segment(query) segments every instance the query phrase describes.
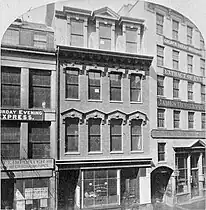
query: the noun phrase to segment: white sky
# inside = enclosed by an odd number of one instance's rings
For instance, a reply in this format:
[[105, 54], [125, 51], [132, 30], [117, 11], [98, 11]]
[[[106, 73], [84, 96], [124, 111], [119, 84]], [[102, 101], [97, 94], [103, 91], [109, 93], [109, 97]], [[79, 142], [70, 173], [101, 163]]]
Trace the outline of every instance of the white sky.
[[[81, 7], [92, 10], [107, 6], [114, 10], [116, 13], [120, 9], [123, 4], [133, 3], [137, 0], [69, 0], [65, 1], [57, 0], [0, 0], [0, 39], [6, 29], [14, 20], [16, 18], [24, 13], [29, 10], [31, 11], [35, 8], [47, 3], [56, 2], [60, 2], [63, 4], [68, 1], [68, 5], [75, 7]], [[184, 15], [194, 22], [203, 34], [205, 41], [206, 39], [206, 0], [148, 0], [151, 2], [158, 3], [176, 10]], [[45, 7], [44, 7], [36, 13], [35, 10], [24, 16], [25, 20], [35, 20], [40, 22], [44, 19], [45, 11]]]

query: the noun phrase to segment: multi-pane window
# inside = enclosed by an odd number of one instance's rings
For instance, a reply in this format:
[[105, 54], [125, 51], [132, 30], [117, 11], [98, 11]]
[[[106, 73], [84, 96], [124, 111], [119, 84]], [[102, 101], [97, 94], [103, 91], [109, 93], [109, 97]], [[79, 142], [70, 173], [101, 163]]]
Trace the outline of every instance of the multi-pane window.
[[162, 96], [164, 95], [164, 76], [162, 76], [158, 75], [157, 78], [157, 95]]
[[110, 151], [122, 151], [122, 120], [120, 119], [112, 119], [110, 123]]
[[187, 26], [187, 44], [191, 45], [192, 43], [192, 38], [193, 28], [189, 26]]
[[79, 70], [77, 69], [69, 69], [71, 70], [66, 70], [66, 76], [65, 74], [66, 82], [65, 97], [68, 98], [74, 99], [78, 99], [79, 97]]
[[119, 73], [110, 73], [110, 100], [115, 101], [121, 101], [121, 81], [122, 75]]
[[164, 66], [164, 47], [157, 45], [157, 66]]
[[99, 48], [102, 49], [107, 50], [111, 50], [111, 25], [105, 24], [100, 24], [99, 29], [99, 36], [100, 38], [99, 43], [100, 41], [99, 45]]
[[30, 73], [30, 83], [29, 94], [30, 92], [29, 99], [29, 106], [31, 107], [46, 108], [50, 108], [51, 92], [51, 71], [39, 70], [31, 70]]
[[2, 39], [2, 44], [11, 44], [18, 45], [19, 43], [20, 37], [19, 30], [11, 29], [7, 29]]
[[165, 147], [166, 143], [158, 143], [158, 162], [161, 161], [165, 161]]
[[163, 30], [164, 16], [160, 14], [157, 13], [156, 16], [156, 33], [159, 34], [163, 34]]
[[175, 98], [179, 98], [179, 86], [180, 80], [176, 79], [173, 78], [173, 97]]
[[35, 32], [34, 35], [34, 45], [35, 47], [45, 49], [47, 45], [47, 36], [46, 32]]
[[83, 21], [81, 20], [71, 19], [71, 37], [70, 42], [71, 46], [76, 46], [83, 47], [84, 45], [84, 30], [83, 32], [84, 28]]
[[157, 109], [157, 127], [161, 127], [159, 128], [164, 127], [165, 115], [165, 110], [163, 109]]
[[192, 82], [188, 82], [188, 100], [193, 100], [193, 83]]
[[137, 28], [131, 28], [127, 27], [126, 30], [126, 52], [136, 53], [137, 51]]
[[187, 67], [188, 73], [192, 73], [193, 71], [193, 56], [189, 55], [187, 55]]
[[188, 112], [188, 128], [190, 129], [194, 128], [194, 112]]
[[172, 20], [172, 37], [174, 40], [178, 40], [178, 34], [179, 26], [179, 22], [174, 20]]
[[88, 80], [89, 78], [88, 83], [89, 87], [87, 88], [89, 89], [88, 93], [88, 97], [89, 99], [100, 100], [101, 89], [100, 85], [101, 87], [101, 74], [100, 72], [96, 72], [90, 71], [88, 74]]
[[1, 155], [3, 159], [16, 159], [20, 158], [20, 123], [16, 121], [1, 121]]
[[139, 75], [132, 74], [130, 78], [130, 101], [136, 102], [140, 102], [141, 100], [141, 76]]
[[31, 122], [33, 123], [29, 123], [29, 158], [49, 158], [50, 156], [50, 123], [48, 122]]
[[206, 96], [206, 86], [201, 84], [201, 103], [205, 103], [206, 99], [205, 94]]
[[180, 128], [180, 111], [178, 111], [174, 110], [173, 115], [173, 124], [174, 128]]
[[78, 152], [79, 150], [79, 119], [77, 118], [67, 118], [65, 122], [65, 152]]
[[206, 114], [205, 113], [201, 113], [201, 127], [202, 129], [206, 129]]
[[101, 151], [101, 130], [100, 132], [101, 126], [101, 119], [89, 119], [88, 124], [88, 146], [89, 152], [92, 152]]
[[21, 88], [20, 85], [21, 81], [20, 76], [21, 78], [21, 73], [20, 69], [16, 68], [8, 67], [3, 67], [2, 65], [1, 70], [1, 106], [19, 107], [20, 105], [20, 92]]
[[172, 52], [172, 57], [173, 61], [172, 59], [173, 64], [173, 68], [174, 70], [178, 70], [179, 68], [179, 52], [174, 50]]
[[205, 49], [205, 45], [203, 37], [201, 37], [200, 40], [200, 49], [203, 50]]
[[205, 77], [205, 60], [204, 59], [200, 59], [200, 64], [201, 76]]
[[131, 125], [131, 151], [135, 151], [142, 150], [142, 121], [140, 120], [132, 120]]
[[117, 170], [115, 169], [109, 170], [103, 169], [105, 170], [89, 170], [83, 171], [83, 178], [82, 182], [83, 186], [83, 207], [91, 209], [91, 208], [98, 207], [102, 207], [114, 204], [118, 204], [118, 199], [120, 195], [120, 190], [118, 190], [117, 177]]
[[181, 154], [176, 154], [175, 159], [176, 168], [178, 171], [178, 176], [176, 176], [176, 192], [179, 193], [186, 193], [188, 190], [188, 184], [187, 167], [187, 154], [183, 153], [179, 153]]

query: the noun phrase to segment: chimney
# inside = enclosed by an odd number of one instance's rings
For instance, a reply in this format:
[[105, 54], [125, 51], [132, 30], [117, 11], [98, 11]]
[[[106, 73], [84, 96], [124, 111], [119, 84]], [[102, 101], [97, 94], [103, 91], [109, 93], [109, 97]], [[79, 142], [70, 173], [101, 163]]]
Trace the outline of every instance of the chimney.
[[45, 24], [48, 26], [52, 26], [53, 18], [54, 18], [55, 8], [55, 3], [50, 3], [52, 4], [47, 4], [46, 9]]

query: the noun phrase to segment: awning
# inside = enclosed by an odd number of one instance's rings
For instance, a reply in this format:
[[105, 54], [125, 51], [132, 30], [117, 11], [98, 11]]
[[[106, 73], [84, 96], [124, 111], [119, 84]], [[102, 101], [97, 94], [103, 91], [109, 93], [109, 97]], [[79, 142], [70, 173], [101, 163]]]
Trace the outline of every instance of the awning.
[[205, 148], [206, 146], [206, 140], [204, 139], [195, 139], [197, 140], [191, 139], [177, 139], [179, 140], [175, 140], [173, 143], [173, 147], [176, 148]]

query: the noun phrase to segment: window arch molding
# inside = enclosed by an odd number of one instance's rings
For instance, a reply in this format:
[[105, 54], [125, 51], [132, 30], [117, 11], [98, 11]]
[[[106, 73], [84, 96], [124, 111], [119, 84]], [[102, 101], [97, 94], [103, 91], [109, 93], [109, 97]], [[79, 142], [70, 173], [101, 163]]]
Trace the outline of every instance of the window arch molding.
[[98, 110], [93, 110], [91, 111], [86, 113], [85, 116], [86, 124], [88, 124], [89, 119], [101, 119], [101, 124], [105, 124], [105, 121], [106, 117], [105, 113], [102, 112]]
[[132, 120], [141, 120], [144, 126], [145, 125], [146, 125], [148, 120], [147, 116], [145, 114], [138, 111], [136, 112], [134, 112], [128, 115], [128, 121], [130, 126], [132, 122]]
[[63, 123], [65, 123], [65, 120], [69, 118], [73, 118], [71, 119], [76, 118], [78, 118], [81, 125], [83, 122], [83, 113], [75, 109], [71, 109], [69, 110], [68, 110], [62, 113], [61, 114], [63, 118], [61, 119], [63, 119]]
[[117, 119], [115, 120], [119, 119], [122, 120], [123, 125], [127, 124], [126, 123], [126, 114], [118, 110], [115, 111], [110, 113], [109, 112], [107, 119], [107, 123], [110, 125], [112, 119]]

